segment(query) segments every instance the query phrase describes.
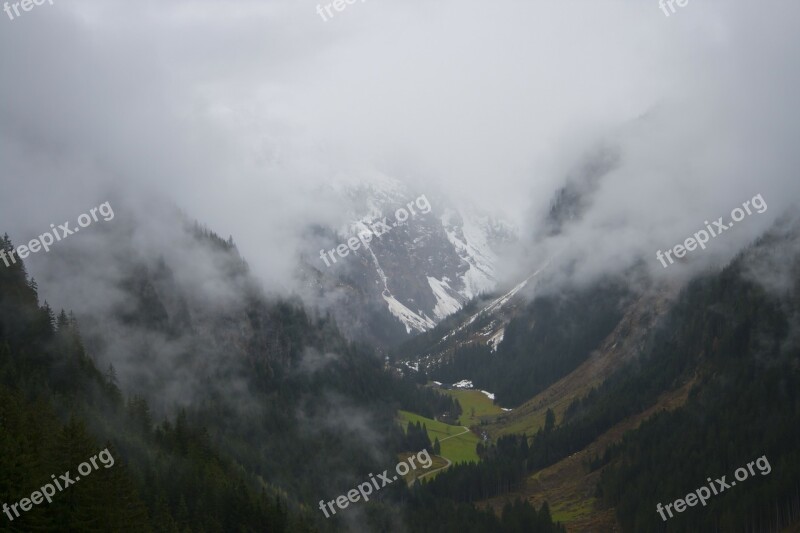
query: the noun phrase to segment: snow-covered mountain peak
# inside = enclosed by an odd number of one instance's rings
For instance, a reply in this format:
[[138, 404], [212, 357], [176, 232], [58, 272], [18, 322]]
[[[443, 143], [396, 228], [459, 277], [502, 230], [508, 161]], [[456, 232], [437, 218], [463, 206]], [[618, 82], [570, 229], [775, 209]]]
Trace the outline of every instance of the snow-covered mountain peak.
[[[351, 298], [332, 309], [344, 330], [349, 331], [348, 322], [353, 324], [352, 336], [357, 337], [364, 335], [364, 324], [383, 323], [379, 331], [366, 331], [367, 335], [382, 345], [401, 341], [403, 336], [383, 321], [395, 322], [406, 335], [431, 330], [439, 321], [461, 309], [466, 302], [480, 294], [493, 291], [497, 285], [496, 272], [499, 248], [517, 238], [516, 232], [511, 225], [472, 206], [457, 205], [437, 191], [416, 191], [399, 181], [384, 175], [375, 175], [362, 182], [352, 181], [345, 186], [339, 185], [337, 193], [342, 201], [342, 207], [348, 210], [349, 221], [337, 231], [338, 242], [331, 242], [328, 249], [346, 242], [348, 238], [370, 230], [377, 221], [387, 224], [382, 235], [373, 237], [368, 247], [352, 251], [342, 260], [346, 265], [337, 264], [325, 269], [315, 265], [319, 275], [320, 290], [349, 285]], [[406, 221], [397, 221], [394, 216], [397, 210], [420, 200]]]

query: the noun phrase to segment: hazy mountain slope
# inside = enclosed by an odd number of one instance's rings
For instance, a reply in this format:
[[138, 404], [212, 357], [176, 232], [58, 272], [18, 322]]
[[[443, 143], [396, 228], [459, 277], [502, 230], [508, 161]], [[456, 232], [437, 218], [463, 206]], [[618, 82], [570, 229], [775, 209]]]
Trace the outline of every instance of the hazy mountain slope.
[[[788, 217], [721, 272], [711, 272], [687, 285], [677, 298], [640, 299], [601, 346], [599, 353], [511, 414], [502, 414], [484, 428], [494, 435], [505, 435], [487, 450], [486, 470], [507, 469], [507, 495], [491, 501], [496, 505], [522, 494], [535, 499], [545, 496], [565, 520], [587, 524], [604, 515], [612, 505], [624, 531], [746, 531], [777, 531], [798, 521], [797, 494], [800, 405], [796, 398], [800, 385], [798, 369], [798, 286], [800, 226]], [[708, 476], [732, 475], [735, 469], [764, 454], [772, 464], [772, 472], [748, 481], [748, 490], [735, 490], [664, 524], [655, 510], [657, 502], [667, 504], [701, 485]], [[450, 482], [477, 483], [466, 469], [436, 481], [445, 486]], [[516, 437], [521, 432], [533, 433], [533, 438]], [[583, 492], [578, 506], [575, 491]], [[589, 488], [599, 481], [596, 493]], [[659, 410], [669, 405], [670, 413]]]
[[[312, 531], [295, 510], [287, 512], [285, 499], [273, 488], [245, 472], [209, 440], [203, 425], [190, 423], [184, 415], [161, 422], [154, 421], [147, 404], [141, 397], [129, 397], [126, 402], [111, 370], [103, 375], [83, 347], [76, 320], [61, 312], [56, 319], [48, 305], [38, 306], [36, 284], [27, 280], [22, 262], [0, 269], [0, 461], [0, 500], [10, 505], [29, 495], [56, 475], [71, 471], [76, 484], [54, 494], [52, 503], [44, 502], [6, 524], [7, 516], [2, 515], [3, 531], [168, 531], [231, 530]], [[80, 480], [75, 469], [105, 448], [109, 453], [98, 470]], [[6, 252], [11, 248], [11, 242], [5, 239], [0, 243]]]
[[658, 321], [672, 306], [676, 288], [663, 288], [641, 296], [626, 308], [624, 316], [614, 329], [590, 355], [586, 360], [575, 369], [526, 402], [490, 422], [485, 428], [490, 434], [496, 437], [506, 434], [521, 433], [533, 434], [544, 426], [547, 409], [554, 411], [557, 420], [562, 420], [567, 409], [574, 400], [582, 397], [601, 384], [623, 365], [637, 358], [641, 352], [648, 334]]
[[562, 294], [538, 296], [511, 321], [505, 329], [503, 340], [494, 352], [488, 347], [457, 348], [452, 356], [430, 373], [433, 378], [439, 381], [450, 383], [463, 379], [470, 379], [475, 387], [493, 392], [499, 403], [507, 407], [515, 407], [570, 372], [588, 358], [620, 321], [630, 295], [618, 280], [600, 282], [590, 290], [566, 291]]
[[[330, 318], [309, 316], [298, 301], [277, 300], [263, 294], [232, 242], [166, 212], [163, 217], [172, 246], [142, 257], [126, 244], [136, 241], [118, 234], [116, 229], [106, 235], [108, 246], [70, 258], [71, 271], [60, 273], [61, 279], [101, 294], [114, 294], [108, 301], [78, 302], [76, 314], [81, 323], [88, 349], [105, 364], [114, 363], [122, 388], [147, 399], [158, 416], [185, 408], [190, 419], [206, 426], [212, 440], [254, 473], [304, 499], [338, 489], [345, 481], [356, 480], [356, 472], [389, 460], [399, 435], [392, 421], [400, 396], [412, 394], [414, 385], [398, 382], [384, 371], [382, 360], [344, 340]], [[320, 470], [328, 469], [331, 474], [320, 480], [297, 476], [290, 465], [302, 463]], [[98, 261], [109, 274], [99, 281], [93, 276]], [[142, 226], [125, 228], [142, 239]], [[370, 429], [356, 433], [352, 430], [365, 426]], [[249, 442], [261, 443], [254, 449]]]

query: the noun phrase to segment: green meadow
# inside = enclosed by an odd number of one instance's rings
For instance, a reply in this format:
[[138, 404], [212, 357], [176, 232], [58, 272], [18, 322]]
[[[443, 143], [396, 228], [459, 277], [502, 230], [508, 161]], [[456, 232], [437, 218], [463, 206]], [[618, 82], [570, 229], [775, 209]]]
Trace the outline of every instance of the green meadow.
[[479, 438], [470, 431], [465, 431], [464, 427], [450, 425], [406, 411], [400, 410], [398, 414], [398, 421], [405, 431], [409, 421], [415, 424], [418, 421], [426, 426], [428, 435], [432, 443], [438, 437], [441, 449], [440, 455], [455, 463], [478, 461], [476, 450]]
[[466, 390], [454, 389], [448, 390], [442, 389], [439, 391], [455, 398], [459, 401], [462, 408], [462, 414], [458, 422], [462, 425], [470, 427], [474, 425], [479, 425], [482, 417], [497, 415], [503, 413], [502, 409], [484, 394], [478, 390]]

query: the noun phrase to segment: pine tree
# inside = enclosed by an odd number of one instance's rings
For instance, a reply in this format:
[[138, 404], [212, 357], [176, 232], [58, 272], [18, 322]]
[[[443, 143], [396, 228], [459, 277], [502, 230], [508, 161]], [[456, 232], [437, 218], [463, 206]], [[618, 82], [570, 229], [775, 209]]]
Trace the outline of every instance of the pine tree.
[[57, 318], [57, 330], [60, 332], [66, 332], [70, 322], [64, 310], [62, 308]]
[[547, 433], [551, 432], [555, 426], [555, 417], [554, 412], [549, 407], [546, 412], [544, 430]]

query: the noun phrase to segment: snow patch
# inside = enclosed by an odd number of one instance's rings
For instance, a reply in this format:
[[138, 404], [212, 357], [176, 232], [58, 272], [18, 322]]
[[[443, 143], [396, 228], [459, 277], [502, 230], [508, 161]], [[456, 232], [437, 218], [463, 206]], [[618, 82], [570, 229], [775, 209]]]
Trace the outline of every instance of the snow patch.
[[470, 389], [474, 386], [473, 385], [472, 381], [468, 380], [465, 379], [453, 384], [453, 387], [456, 388], [466, 389]]
[[496, 395], [487, 391], [481, 390], [480, 392], [486, 395], [489, 399], [494, 400]]
[[486, 230], [481, 228], [469, 217], [460, 212], [449, 209], [440, 217], [448, 239], [461, 259], [468, 264], [469, 268], [461, 277], [465, 287], [460, 293], [468, 299], [472, 299], [480, 293], [492, 291], [496, 285], [495, 271], [494, 266], [498, 259], [487, 241]]
[[412, 329], [420, 332], [424, 332], [435, 327], [436, 323], [424, 314], [421, 316], [415, 313], [393, 297], [388, 291], [384, 291], [382, 295], [388, 306], [389, 311], [405, 325], [407, 333], [411, 333]]
[[496, 352], [500, 343], [502, 342], [504, 338], [505, 328], [502, 328], [497, 332], [487, 341], [487, 345], [491, 346], [491, 352]]
[[436, 323], [431, 319], [423, 314], [422, 316], [416, 314], [396, 299], [391, 293], [388, 288], [388, 280], [386, 275], [381, 267], [377, 257], [370, 247], [366, 247], [372, 258], [377, 272], [383, 284], [384, 288], [382, 292], [382, 297], [386, 302], [390, 313], [400, 320], [406, 328], [406, 332], [410, 334], [413, 329], [420, 332], [424, 332], [435, 327]]
[[484, 308], [473, 315], [463, 324], [446, 335], [442, 340], [443, 341], [467, 327], [480, 317], [485, 315], [493, 313], [501, 308], [529, 283], [529, 281], [537, 276], [550, 265], [550, 260], [546, 260], [545, 264], [523, 281], [517, 285], [507, 293], [502, 296], [497, 298]]
[[439, 281], [438, 279], [428, 276], [427, 280], [435, 296], [437, 303], [433, 310], [434, 315], [441, 320], [458, 311], [462, 308], [462, 302], [457, 297], [458, 293], [450, 287], [447, 281]]

